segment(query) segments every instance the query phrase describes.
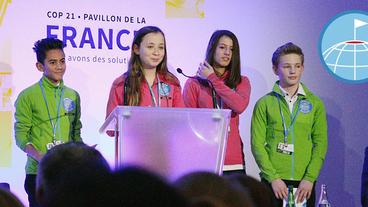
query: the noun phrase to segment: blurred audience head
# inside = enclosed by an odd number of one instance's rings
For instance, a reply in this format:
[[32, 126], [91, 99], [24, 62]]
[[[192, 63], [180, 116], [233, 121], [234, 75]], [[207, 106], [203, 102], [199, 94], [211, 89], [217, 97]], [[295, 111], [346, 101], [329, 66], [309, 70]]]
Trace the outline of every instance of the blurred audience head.
[[0, 207], [24, 207], [24, 206], [18, 198], [13, 194], [9, 191], [5, 189], [1, 188], [0, 189]]
[[106, 197], [108, 181], [110, 174], [110, 168], [107, 162], [99, 151], [82, 143], [69, 142], [69, 143], [58, 145], [48, 151], [39, 164], [36, 189], [36, 193], [39, 204], [43, 207], [87, 207], [102, 206]]
[[252, 202], [247, 193], [244, 189], [237, 185], [234, 185], [221, 176], [208, 172], [195, 172], [183, 176], [174, 182], [174, 186], [178, 188], [192, 203], [193, 206], [224, 207], [244, 207], [253, 206]]
[[112, 196], [111, 200], [114, 202], [114, 206], [135, 207], [174, 207], [183, 207], [187, 206], [187, 202], [185, 198], [173, 187], [160, 177], [159, 176], [141, 168], [130, 166], [117, 170], [113, 175], [113, 183]]
[[226, 180], [227, 179], [235, 185], [239, 185], [245, 189], [249, 194], [253, 202], [256, 207], [268, 207], [273, 205], [273, 198], [272, 193], [268, 187], [264, 184], [261, 182], [252, 177], [245, 175], [237, 174], [232, 175], [226, 176]]

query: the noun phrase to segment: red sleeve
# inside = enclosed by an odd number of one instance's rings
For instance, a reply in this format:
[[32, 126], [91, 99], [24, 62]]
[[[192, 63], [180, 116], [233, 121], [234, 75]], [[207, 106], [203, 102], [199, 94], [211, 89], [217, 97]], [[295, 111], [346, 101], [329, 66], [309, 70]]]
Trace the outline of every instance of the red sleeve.
[[184, 108], [185, 106], [183, 100], [181, 88], [179, 79], [176, 76], [171, 73], [167, 74], [167, 76], [161, 75], [160, 74], [160, 79], [164, 81], [169, 83], [173, 89], [173, 94], [172, 107]]
[[173, 102], [173, 107], [175, 107], [184, 108], [185, 106], [183, 100], [181, 89], [180, 85], [174, 85]]
[[124, 81], [122, 76], [121, 76], [115, 80], [112, 85], [110, 91], [109, 98], [107, 104], [106, 113], [106, 117], [104, 118], [107, 118], [109, 114], [113, 111], [115, 107], [119, 105], [123, 105], [124, 90]]
[[189, 78], [186, 82], [184, 87], [183, 94], [183, 98], [185, 106], [191, 108], [198, 108], [197, 104], [198, 102], [198, 92], [200, 89], [198, 83], [194, 80]]
[[241, 77], [241, 81], [238, 85], [235, 90], [232, 89], [225, 85], [224, 81], [218, 78], [214, 72], [213, 74], [209, 75], [208, 78], [212, 83], [214, 87], [216, 92], [221, 98], [224, 103], [225, 104], [234, 112], [239, 114], [243, 112], [245, 110], [249, 103], [250, 94], [251, 88], [250, 83], [247, 77], [243, 76]]

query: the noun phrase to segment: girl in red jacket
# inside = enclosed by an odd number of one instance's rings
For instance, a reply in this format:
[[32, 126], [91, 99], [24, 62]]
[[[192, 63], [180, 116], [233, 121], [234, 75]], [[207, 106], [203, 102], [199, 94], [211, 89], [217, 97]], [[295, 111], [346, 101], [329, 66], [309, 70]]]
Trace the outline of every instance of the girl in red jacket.
[[205, 61], [199, 64], [197, 75], [202, 79], [187, 79], [183, 93], [184, 102], [187, 107], [198, 108], [213, 108], [232, 109], [226, 153], [223, 171], [224, 174], [233, 173], [245, 173], [245, 164], [243, 150], [243, 144], [239, 132], [239, 115], [245, 110], [248, 105], [249, 101], [251, 87], [248, 78], [240, 75], [240, 55], [239, 44], [237, 38], [232, 32], [225, 30], [218, 30], [213, 33], [208, 44]]
[[137, 31], [132, 44], [131, 56], [128, 65], [128, 71], [116, 79], [113, 83], [110, 92], [109, 99], [107, 104], [106, 117], [111, 113], [116, 106], [120, 105], [141, 106], [164, 107], [185, 107], [182, 100], [181, 89], [179, 81], [173, 74], [168, 71], [167, 62], [166, 42], [164, 34], [158, 27], [150, 26], [146, 26]]

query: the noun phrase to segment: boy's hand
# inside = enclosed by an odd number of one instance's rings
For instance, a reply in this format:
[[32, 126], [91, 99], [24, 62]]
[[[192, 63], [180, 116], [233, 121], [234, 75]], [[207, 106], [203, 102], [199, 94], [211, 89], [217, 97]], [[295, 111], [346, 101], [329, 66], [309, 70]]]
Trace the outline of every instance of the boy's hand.
[[33, 146], [33, 144], [27, 144], [25, 147], [25, 151], [27, 154], [27, 155], [31, 157], [37, 161], [40, 162], [42, 158], [45, 155], [34, 148], [36, 147]]
[[276, 198], [281, 199], [286, 199], [288, 195], [288, 189], [285, 183], [280, 179], [275, 179], [277, 180], [273, 180], [271, 183], [272, 188], [274, 193], [276, 197]]
[[313, 186], [313, 183], [309, 181], [305, 180], [302, 180], [300, 183], [296, 192], [295, 195], [297, 199], [297, 203], [301, 203], [304, 199], [308, 199], [310, 198]]

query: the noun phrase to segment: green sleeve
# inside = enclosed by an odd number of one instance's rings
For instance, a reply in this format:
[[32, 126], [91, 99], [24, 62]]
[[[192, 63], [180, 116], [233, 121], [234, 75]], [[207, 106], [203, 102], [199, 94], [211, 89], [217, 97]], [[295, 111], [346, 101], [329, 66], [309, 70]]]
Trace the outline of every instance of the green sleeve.
[[73, 141], [77, 142], [81, 142], [83, 141], [81, 137], [81, 132], [82, 124], [80, 120], [81, 114], [81, 108], [80, 97], [78, 93], [76, 91], [76, 114], [73, 126], [73, 133], [72, 131], [73, 137]]
[[277, 173], [272, 164], [270, 160], [267, 152], [265, 147], [266, 143], [267, 123], [267, 109], [266, 104], [264, 99], [260, 99], [256, 104], [253, 113], [251, 123], [251, 147], [252, 153], [261, 172], [263, 178], [270, 182], [281, 177]]
[[328, 141], [327, 134], [327, 127], [326, 112], [323, 103], [319, 100], [316, 105], [316, 109], [313, 123], [311, 136], [313, 147], [312, 156], [303, 179], [313, 182], [317, 179], [318, 176], [327, 152], [327, 145]]
[[14, 127], [16, 143], [18, 147], [24, 151], [27, 143], [31, 142], [30, 138], [29, 138], [32, 125], [32, 114], [31, 103], [27, 96], [23, 93], [21, 93], [18, 97], [15, 104], [15, 122]]

